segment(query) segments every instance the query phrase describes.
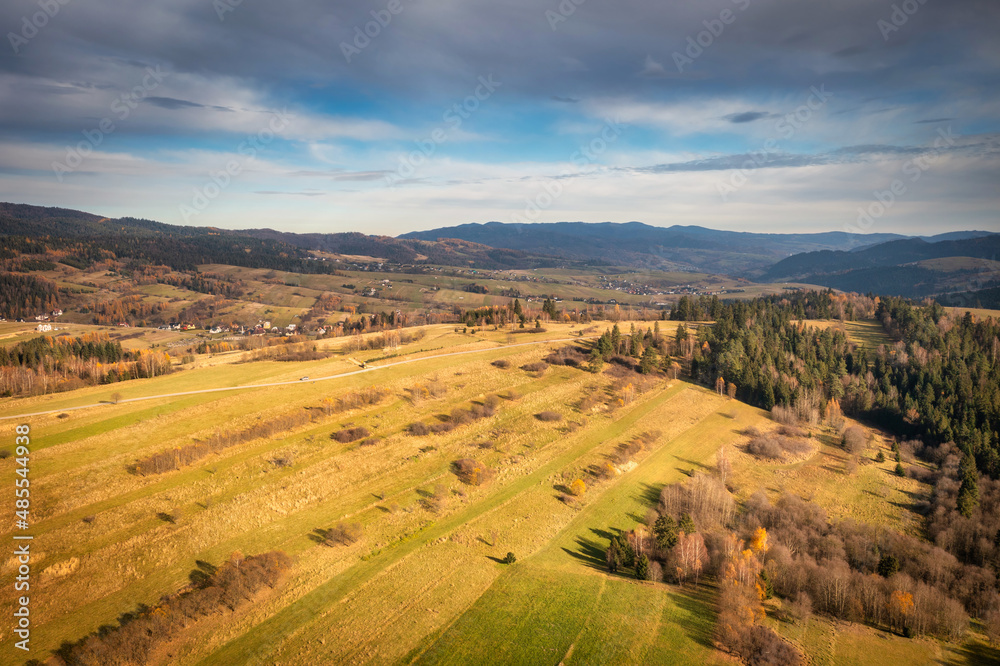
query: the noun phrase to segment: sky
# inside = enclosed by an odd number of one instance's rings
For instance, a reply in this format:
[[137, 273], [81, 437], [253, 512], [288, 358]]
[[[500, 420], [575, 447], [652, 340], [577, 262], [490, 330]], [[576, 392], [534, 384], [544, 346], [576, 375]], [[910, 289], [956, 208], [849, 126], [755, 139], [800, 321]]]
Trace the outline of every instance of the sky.
[[262, 0], [5, 0], [0, 10], [0, 195], [0, 200], [201, 226], [386, 234], [479, 222], [638, 221], [657, 226], [686, 225], [755, 232], [937, 233], [965, 229], [1000, 230], [1000, 4], [994, 0], [644, 0], [368, 0], [266, 2]]

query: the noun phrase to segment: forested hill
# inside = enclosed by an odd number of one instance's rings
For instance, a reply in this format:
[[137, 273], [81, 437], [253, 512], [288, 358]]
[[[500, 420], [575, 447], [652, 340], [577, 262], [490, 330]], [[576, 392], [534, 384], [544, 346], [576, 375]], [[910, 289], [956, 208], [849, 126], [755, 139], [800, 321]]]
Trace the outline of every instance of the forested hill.
[[[994, 318], [977, 321], [968, 313], [963, 317], [950, 316], [940, 304], [917, 305], [900, 298], [878, 298], [813, 292], [726, 303], [705, 298], [689, 300], [684, 312], [690, 320], [716, 319], [714, 326], [701, 328], [692, 358], [692, 376], [711, 385], [720, 378], [735, 385], [738, 398], [768, 409], [780, 404], [804, 414], [836, 408], [883, 425], [904, 438], [917, 438], [929, 446], [953, 441], [986, 475], [1000, 479], [1000, 321]], [[804, 319], [875, 316], [896, 343], [874, 350], [852, 344], [841, 330], [809, 328], [800, 322]]]
[[132, 260], [141, 264], [167, 265], [177, 270], [190, 270], [199, 264], [217, 263], [253, 268], [266, 268], [308, 273], [333, 271], [332, 265], [310, 260], [310, 250], [371, 257], [377, 261], [417, 264], [425, 263], [491, 269], [543, 267], [567, 263], [564, 259], [536, 256], [526, 252], [493, 248], [463, 241], [431, 242], [352, 233], [332, 234], [291, 234], [268, 229], [238, 230], [171, 225], [149, 220], [130, 218], [110, 219], [79, 211], [4, 203], [0, 203], [0, 234], [8, 259], [14, 253], [39, 254], [49, 251], [58, 252], [66, 264], [83, 267], [104, 259]]
[[918, 238], [912, 238], [892, 241], [853, 251], [821, 251], [798, 254], [778, 262], [760, 277], [765, 280], [779, 280], [826, 274], [843, 274], [847, 272], [862, 269], [893, 267], [929, 259], [949, 257], [966, 257], [986, 259], [1000, 258], [1000, 233], [977, 238], [931, 242]]
[[695, 226], [656, 227], [636, 222], [620, 224], [571, 222], [526, 224], [490, 222], [485, 224], [469, 224], [404, 234], [399, 238], [433, 240], [448, 238], [461, 239], [495, 247], [529, 251], [597, 264], [612, 264], [714, 273], [733, 274], [761, 271], [790, 254], [826, 249], [846, 250], [902, 237], [896, 234], [852, 234], [841, 232], [802, 234], [773, 234], [724, 231]]

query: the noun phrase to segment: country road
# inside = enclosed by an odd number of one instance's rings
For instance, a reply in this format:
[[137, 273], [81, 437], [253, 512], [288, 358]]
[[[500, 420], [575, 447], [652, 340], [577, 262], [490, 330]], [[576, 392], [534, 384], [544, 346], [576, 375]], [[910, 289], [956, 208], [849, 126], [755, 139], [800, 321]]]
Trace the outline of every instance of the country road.
[[[0, 416], [0, 420], [20, 419], [30, 417], [110, 405], [149, 400], [225, 391], [244, 390], [305, 383], [301, 380], [285, 381], [214, 388], [122, 399], [118, 403], [100, 402], [72, 407], [6, 416]], [[336, 379], [419, 361], [512, 348], [593, 339], [597, 336], [576, 337], [496, 346], [482, 349], [475, 349], [411, 358], [348, 372], [322, 377], [310, 378], [307, 382], [311, 383]]]

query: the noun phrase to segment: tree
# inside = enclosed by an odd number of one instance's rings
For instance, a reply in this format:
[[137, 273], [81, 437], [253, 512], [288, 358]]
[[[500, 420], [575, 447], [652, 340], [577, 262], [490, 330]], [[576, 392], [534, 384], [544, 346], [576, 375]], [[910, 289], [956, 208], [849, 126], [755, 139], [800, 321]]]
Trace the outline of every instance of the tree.
[[659, 360], [657, 352], [653, 346], [648, 346], [643, 352], [640, 360], [639, 371], [644, 374], [650, 374], [655, 370]]
[[616, 573], [623, 565], [623, 560], [624, 558], [618, 541], [614, 538], [612, 538], [606, 551], [606, 563], [610, 573]]
[[766, 570], [762, 568], [759, 576], [761, 589], [763, 590], [763, 599], [765, 600], [773, 598], [774, 594], [774, 586]]
[[114, 392], [111, 396], [111, 400], [114, 404], [118, 404], [122, 399], [123, 395], [119, 392]]
[[598, 374], [603, 371], [604, 365], [604, 360], [599, 350], [595, 349], [591, 352], [588, 369], [591, 373]]
[[504, 558], [503, 561], [504, 564], [512, 564], [516, 562], [516, 557], [513, 552], [508, 552]]
[[669, 515], [663, 514], [658, 517], [653, 527], [654, 536], [657, 547], [662, 550], [672, 550], [676, 545], [678, 540], [677, 525], [673, 518]]
[[683, 513], [679, 523], [679, 531], [689, 534], [696, 532], [696, 527], [692, 518], [689, 513]]
[[724, 486], [732, 469], [732, 465], [727, 453], [725, 445], [718, 450], [716, 464], [716, 468], [719, 474], [720, 480]]
[[912, 594], [898, 590], [894, 590], [890, 596], [888, 603], [888, 609], [890, 622], [894, 628], [907, 629], [907, 621], [915, 606]]
[[750, 543], [750, 547], [752, 551], [762, 557], [769, 550], [768, 535], [766, 529], [763, 527], [758, 527], [755, 531], [752, 539]]
[[900, 570], [900, 565], [898, 560], [895, 556], [890, 554], [891, 555], [884, 555], [881, 557], [877, 566], [877, 573], [886, 579]]
[[581, 496], [587, 491], [586, 483], [581, 479], [578, 478], [569, 484], [569, 491], [572, 495], [577, 497]]
[[693, 576], [697, 585], [704, 565], [707, 558], [707, 553], [702, 535], [697, 533], [689, 533], [680, 532], [678, 539], [677, 551], [679, 564], [679, 582], [683, 583], [689, 576]]
[[636, 560], [635, 569], [635, 575], [638, 580], [650, 580], [650, 563], [648, 558], [644, 553]]
[[727, 394], [730, 399], [734, 399], [736, 395], [737, 389], [736, 384], [730, 381], [727, 385]]

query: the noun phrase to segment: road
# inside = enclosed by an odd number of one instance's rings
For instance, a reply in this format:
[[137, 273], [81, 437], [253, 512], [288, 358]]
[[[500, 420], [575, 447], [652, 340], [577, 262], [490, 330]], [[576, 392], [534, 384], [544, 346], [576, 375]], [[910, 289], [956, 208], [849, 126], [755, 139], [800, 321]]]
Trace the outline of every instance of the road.
[[[29, 417], [58, 413], [124, 403], [226, 391], [257, 389], [261, 388], [306, 383], [300, 380], [287, 381], [214, 388], [122, 399], [118, 403], [102, 402], [58, 409], [7, 416], [0, 416], [0, 420], [22, 419]], [[478, 353], [520, 347], [593, 339], [597, 336], [581, 336], [583, 337], [566, 338], [497, 346], [481, 349], [475, 349], [411, 358], [339, 374], [308, 379], [309, 383], [332, 380], [410, 363], [439, 358]]]

